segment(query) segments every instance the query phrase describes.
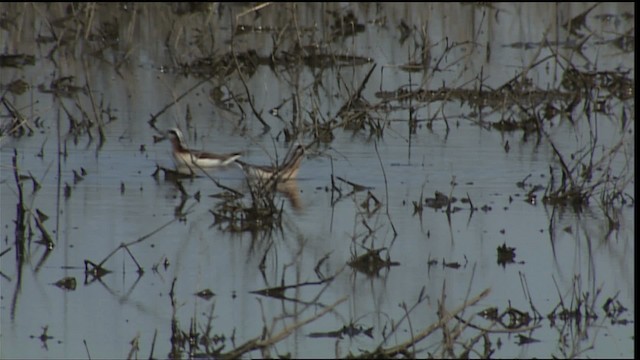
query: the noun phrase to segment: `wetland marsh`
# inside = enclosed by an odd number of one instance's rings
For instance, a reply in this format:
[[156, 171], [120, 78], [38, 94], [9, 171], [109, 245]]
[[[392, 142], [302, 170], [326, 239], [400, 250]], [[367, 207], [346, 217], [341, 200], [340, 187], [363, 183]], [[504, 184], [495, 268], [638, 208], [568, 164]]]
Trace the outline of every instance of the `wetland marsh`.
[[[0, 358], [214, 358], [319, 357], [634, 358], [635, 230], [635, 16], [633, 3], [377, 3], [158, 3], [1, 3], [0, 8]], [[296, 179], [256, 189], [237, 165], [190, 176], [174, 178], [170, 143], [161, 136], [172, 127], [180, 128], [191, 148], [222, 153], [243, 151], [242, 160], [252, 164], [278, 164], [297, 143], [307, 147]]]

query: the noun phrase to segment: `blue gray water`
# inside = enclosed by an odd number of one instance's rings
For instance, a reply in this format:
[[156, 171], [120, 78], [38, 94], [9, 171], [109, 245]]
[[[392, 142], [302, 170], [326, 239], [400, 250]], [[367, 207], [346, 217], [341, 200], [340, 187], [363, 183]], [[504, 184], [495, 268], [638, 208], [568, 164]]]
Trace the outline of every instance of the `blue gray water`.
[[[14, 138], [5, 133], [0, 139], [1, 252], [0, 349], [1, 358], [127, 358], [136, 337], [141, 358], [150, 354], [155, 333], [154, 357], [167, 357], [170, 351], [172, 308], [169, 293], [175, 278], [176, 318], [186, 332], [193, 317], [202, 332], [209, 314], [213, 314], [212, 333], [226, 336], [225, 351], [248, 340], [261, 335], [264, 327], [274, 334], [346, 297], [335, 309], [298, 330], [270, 350], [269, 356], [334, 357], [374, 349], [406, 313], [401, 304], [417, 305], [385, 346], [400, 343], [438, 320], [438, 304], [444, 293], [449, 311], [489, 287], [490, 294], [464, 313], [464, 318], [493, 305], [503, 311], [510, 305], [533, 315], [530, 303], [546, 318], [561, 300], [568, 308], [578, 300], [571, 295], [589, 293], [600, 317], [574, 332], [569, 346], [559, 346], [558, 326], [542, 318], [537, 329], [524, 334], [540, 341], [520, 347], [515, 334], [492, 333], [491, 340], [502, 344], [493, 357], [634, 357], [632, 326], [612, 325], [601, 309], [607, 298], [614, 298], [628, 309], [621, 319], [634, 319], [634, 205], [629, 203], [614, 209], [620, 226], [612, 233], [597, 196], [582, 212], [525, 201], [526, 192], [515, 184], [526, 178], [529, 185], [548, 185], [550, 168], [560, 169], [549, 142], [523, 138], [522, 132], [503, 133], [479, 125], [479, 114], [467, 103], [441, 101], [415, 104], [418, 125], [413, 135], [408, 125], [409, 111], [385, 108], [373, 112], [384, 130], [383, 137], [337, 128], [332, 141], [310, 149], [293, 187], [301, 202], [298, 209], [282, 194], [275, 201], [283, 206], [282, 230], [271, 233], [228, 233], [215, 224], [211, 211], [221, 201], [211, 196], [222, 192], [207, 176], [182, 182], [191, 196], [183, 202], [175, 183], [151, 177], [158, 166], [172, 167], [169, 142], [154, 143], [150, 117], [199, 82], [198, 77], [182, 75], [172, 64], [211, 52], [218, 55], [230, 51], [231, 40], [237, 53], [252, 49], [267, 56], [279, 35], [287, 47], [299, 32], [303, 44], [316, 44], [328, 53], [369, 58], [367, 64], [283, 70], [260, 65], [246, 81], [253, 104], [271, 128], [266, 134], [246, 101], [245, 87], [238, 75], [206, 82], [159, 116], [155, 125], [160, 129], [178, 126], [187, 130], [186, 113], [192, 114], [187, 138], [192, 147], [217, 152], [244, 151], [247, 162], [267, 164], [290, 148], [281, 132], [295, 115], [290, 98], [296, 93], [299, 115], [305, 122], [330, 120], [376, 64], [361, 97], [371, 104], [379, 103], [378, 92], [402, 88], [476, 88], [481, 80], [489, 89], [499, 87], [536, 62], [527, 75], [541, 89], [557, 88], [567, 63], [585, 71], [630, 70], [633, 79], [635, 51], [624, 51], [610, 41], [635, 26], [633, 4], [600, 4], [587, 14], [586, 26], [575, 30], [588, 39], [579, 52], [565, 43], [576, 39], [562, 24], [588, 9], [591, 4], [495, 4], [488, 7], [463, 4], [342, 4], [308, 5], [271, 4], [256, 14], [238, 6], [212, 4], [207, 10], [178, 16], [166, 5], [95, 6], [92, 33], [118, 17], [119, 45], [103, 51], [104, 59], [88, 54], [98, 46], [80, 33], [78, 45], [63, 45], [48, 59], [53, 43], [38, 44], [34, 39], [49, 34], [47, 22], [64, 16], [65, 4], [2, 4], [2, 13], [17, 20], [0, 29], [2, 52], [34, 54], [36, 66], [0, 69], [0, 85], [22, 79], [33, 87], [21, 95], [1, 91], [26, 116], [33, 135]], [[550, 137], [566, 155], [590, 145], [590, 124], [597, 124], [598, 158], [621, 140], [620, 154], [604, 165], [621, 175], [634, 160], [634, 100], [607, 102], [609, 115], [576, 113], [577, 124], [555, 117]], [[62, 76], [73, 76], [77, 86], [91, 85], [95, 103], [110, 111], [115, 120], [104, 124], [106, 139], [100, 148], [95, 126], [92, 136], [69, 136], [67, 111], [81, 118], [73, 98], [57, 98], [36, 88]], [[32, 175], [43, 188], [33, 194], [31, 181], [23, 181], [26, 206], [50, 216], [44, 224], [56, 245], [46, 256], [36, 227], [21, 267], [16, 260], [15, 229], [17, 190], [11, 163], [15, 148], [21, 175]], [[371, 248], [387, 248], [380, 255], [398, 263], [371, 277], [345, 266], [349, 260]], [[458, 200], [460, 210], [451, 214], [425, 207], [421, 215], [414, 213], [413, 202], [438, 192], [471, 199], [476, 212]], [[383, 207], [369, 214], [364, 206], [367, 190], [341, 198], [332, 189], [331, 175], [370, 188]], [[144, 274], [140, 277], [132, 257], [122, 249], [103, 265], [113, 272], [97, 280], [85, 275], [85, 259], [98, 263], [116, 248], [150, 234], [149, 238], [129, 248]], [[365, 31], [326, 43], [335, 29], [330, 11], [353, 12]], [[286, 296], [299, 302], [263, 297], [250, 292], [275, 286], [317, 281], [338, 274], [332, 282], [287, 290]], [[373, 339], [363, 335], [339, 339], [308, 337], [312, 333], [333, 331], [351, 323], [373, 330]], [[223, 185], [246, 191], [243, 172], [233, 167], [209, 173]], [[442, 356], [441, 332], [418, 344], [419, 356]], [[406, 73], [400, 65], [420, 61], [421, 44], [431, 51], [429, 71]], [[516, 249], [515, 263], [502, 267], [497, 262], [497, 247], [505, 244]], [[233, 23], [278, 28], [231, 37]], [[51, 284], [68, 276], [78, 280], [75, 291], [65, 291]], [[210, 94], [241, 97], [242, 111], [233, 100], [221, 107]], [[90, 97], [80, 93], [77, 102], [94, 118]], [[217, 294], [208, 301], [193, 295], [206, 288]], [[621, 133], [619, 119], [624, 110], [631, 124]], [[633, 196], [634, 170], [630, 180], [623, 191]], [[483, 121], [500, 121], [500, 112], [492, 112]], [[75, 183], [73, 172], [87, 171], [82, 181]], [[352, 187], [336, 179], [345, 196]], [[490, 322], [473, 316], [472, 322], [487, 327]], [[66, 156], [58, 156], [59, 144], [66, 144]], [[0, 110], [2, 124], [8, 123], [7, 110]], [[66, 183], [72, 191], [67, 199], [62, 192]], [[544, 38], [556, 46], [539, 47]], [[403, 42], [402, 23], [410, 30]], [[202, 34], [206, 45], [193, 45]], [[270, 111], [285, 102], [276, 116]], [[50, 339], [41, 342], [44, 327]], [[308, 144], [311, 136], [296, 139]], [[178, 210], [187, 214], [175, 221]]]

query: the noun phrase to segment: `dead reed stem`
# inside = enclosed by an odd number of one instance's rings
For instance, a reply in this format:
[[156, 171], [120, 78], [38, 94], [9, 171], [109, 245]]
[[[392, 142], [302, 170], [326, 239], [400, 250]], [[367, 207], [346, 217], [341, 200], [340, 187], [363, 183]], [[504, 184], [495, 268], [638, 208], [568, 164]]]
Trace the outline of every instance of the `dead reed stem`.
[[380, 164], [384, 179], [385, 189], [385, 195], [386, 199], [385, 204], [386, 214], [390, 222], [390, 224], [394, 233], [394, 241], [398, 234], [391, 218], [389, 210], [389, 204], [388, 183], [385, 170], [379, 153], [377, 145], [377, 141], [374, 141], [374, 147]]
[[450, 312], [446, 312], [440, 315], [440, 319], [417, 334], [411, 339], [398, 345], [388, 348], [383, 348], [379, 346], [374, 353], [366, 352], [356, 358], [369, 358], [375, 355], [385, 357], [391, 358], [397, 355], [400, 355], [406, 352], [408, 348], [413, 346], [444, 326], [459, 313], [463, 311], [468, 307], [474, 305], [484, 298], [489, 294], [490, 290], [489, 287], [473, 298], [465, 302], [461, 305]]
[[299, 328], [321, 317], [332, 310], [337, 306], [348, 299], [348, 295], [343, 297], [313, 316], [289, 326], [285, 327], [281, 332], [264, 340], [261, 340], [262, 336], [257, 337], [250, 340], [229, 352], [221, 354], [221, 357], [227, 359], [235, 359], [249, 352], [256, 350], [261, 350], [273, 345], [287, 337]]
[[14, 148], [14, 155], [12, 159], [13, 171], [18, 193], [18, 201], [16, 205], [16, 227], [15, 234], [16, 256], [20, 264], [24, 260], [25, 252], [24, 244], [25, 240], [25, 232], [26, 228], [25, 221], [25, 211], [22, 185], [20, 182], [18, 171], [17, 154], [17, 150]]

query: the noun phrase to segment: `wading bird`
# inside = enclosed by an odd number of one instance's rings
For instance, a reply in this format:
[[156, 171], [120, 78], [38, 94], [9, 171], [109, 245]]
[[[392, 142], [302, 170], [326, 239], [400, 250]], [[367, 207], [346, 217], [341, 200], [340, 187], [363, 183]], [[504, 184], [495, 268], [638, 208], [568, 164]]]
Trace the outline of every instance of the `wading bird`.
[[304, 146], [300, 144], [295, 147], [285, 158], [281, 165], [277, 166], [270, 166], [254, 165], [246, 163], [240, 160], [236, 160], [247, 176], [251, 180], [267, 181], [272, 179], [278, 181], [286, 181], [296, 177], [300, 167], [304, 154], [305, 150]]
[[196, 169], [208, 169], [218, 167], [223, 167], [229, 165], [241, 157], [242, 153], [238, 152], [223, 154], [218, 154], [202, 151], [189, 149], [185, 144], [182, 132], [176, 128], [172, 128], [168, 130], [166, 135], [170, 140], [172, 144], [172, 153], [177, 171], [181, 173], [193, 174]]

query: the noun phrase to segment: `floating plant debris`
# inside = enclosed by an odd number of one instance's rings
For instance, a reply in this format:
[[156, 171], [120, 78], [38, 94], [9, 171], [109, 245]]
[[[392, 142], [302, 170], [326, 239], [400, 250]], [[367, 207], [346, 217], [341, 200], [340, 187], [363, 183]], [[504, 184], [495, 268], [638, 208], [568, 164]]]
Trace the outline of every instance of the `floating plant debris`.
[[31, 55], [21, 54], [0, 54], [0, 67], [8, 67], [21, 68], [27, 65], [35, 65], [35, 56]]
[[497, 248], [497, 256], [498, 256], [497, 260], [498, 264], [504, 267], [507, 263], [508, 264], [514, 263], [515, 256], [516, 256], [514, 247], [508, 247], [507, 248], [506, 243]]
[[76, 281], [75, 277], [66, 277], [56, 282], [54, 285], [65, 290], [72, 290], [72, 291], [76, 289]]
[[195, 295], [206, 300], [208, 300], [214, 296], [215, 296], [215, 292], [214, 294], [210, 289], [205, 289], [196, 293]]

